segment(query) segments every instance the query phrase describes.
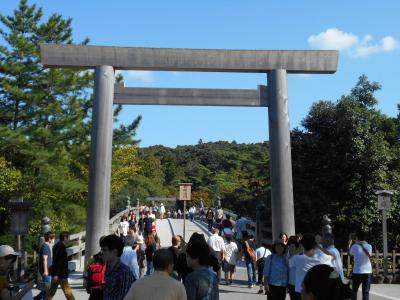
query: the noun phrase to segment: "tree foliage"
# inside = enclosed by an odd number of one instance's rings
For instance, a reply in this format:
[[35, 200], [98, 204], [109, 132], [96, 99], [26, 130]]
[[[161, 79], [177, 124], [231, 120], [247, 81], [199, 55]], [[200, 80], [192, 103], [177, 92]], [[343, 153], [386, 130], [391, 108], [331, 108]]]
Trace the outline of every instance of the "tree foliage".
[[[33, 202], [35, 212], [30, 233], [37, 233], [40, 218], [47, 215], [53, 219], [55, 229], [81, 230], [85, 225], [91, 123], [93, 71], [54, 68], [48, 69], [41, 64], [39, 45], [43, 43], [74, 44], [71, 19], [63, 17], [59, 14], [52, 14], [44, 20], [42, 8], [28, 4], [28, 0], [21, 0], [18, 6], [11, 15], [0, 15], [0, 156], [6, 163], [2, 163], [0, 173], [6, 175], [8, 180], [12, 180], [13, 176], [17, 176], [12, 184], [8, 184], [9, 192], [22, 192], [25, 200]], [[133, 138], [140, 121], [138, 116], [131, 124], [118, 126], [114, 131], [115, 158], [114, 163], [114, 191], [120, 190], [127, 181], [137, 170], [135, 155], [137, 141]], [[7, 193], [1, 193], [1, 208], [4, 212], [4, 204], [11, 196]], [[114, 119], [116, 122], [122, 106], [115, 106]], [[86, 44], [90, 41], [86, 39], [79, 44]], [[117, 80], [123, 79], [118, 75]]]

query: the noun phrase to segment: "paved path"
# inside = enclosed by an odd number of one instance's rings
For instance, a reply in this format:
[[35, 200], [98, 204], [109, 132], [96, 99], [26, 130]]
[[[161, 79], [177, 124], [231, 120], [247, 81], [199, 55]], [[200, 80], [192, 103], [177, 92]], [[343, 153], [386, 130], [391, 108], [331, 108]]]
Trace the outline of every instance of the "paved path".
[[[220, 285], [220, 299], [223, 300], [266, 299], [266, 295], [257, 295], [258, 287], [250, 289], [247, 286], [247, 273], [243, 262], [237, 267], [236, 278], [231, 286]], [[161, 247], [169, 247], [171, 244], [171, 239], [173, 235], [179, 234], [183, 235], [183, 220], [179, 219], [166, 219], [157, 221], [157, 228], [161, 241]], [[400, 285], [385, 285], [373, 285], [371, 289], [370, 298], [372, 300], [400, 300]], [[88, 295], [82, 285], [82, 272], [76, 272], [70, 275], [70, 282], [76, 299], [88, 299]], [[194, 222], [186, 221], [186, 236], [185, 240], [188, 241], [193, 232], [203, 233], [207, 238], [210, 234], [207, 230], [206, 226], [200, 222], [196, 221]], [[60, 288], [53, 299], [58, 300], [62, 300], [65, 298]], [[35, 296], [38, 292], [34, 290], [34, 294]], [[361, 294], [359, 294], [359, 299], [361, 299]], [[290, 299], [288, 295], [286, 299]]]

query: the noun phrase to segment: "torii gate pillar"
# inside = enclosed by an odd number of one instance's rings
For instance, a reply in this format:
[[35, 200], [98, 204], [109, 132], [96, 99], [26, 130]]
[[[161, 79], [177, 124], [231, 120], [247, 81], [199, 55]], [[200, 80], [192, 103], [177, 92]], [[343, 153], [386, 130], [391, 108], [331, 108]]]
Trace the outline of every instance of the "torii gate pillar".
[[112, 156], [113, 122], [113, 101], [115, 77], [113, 66], [103, 65], [95, 67], [94, 102], [92, 116], [91, 151], [89, 169], [89, 185], [87, 215], [85, 252], [85, 263], [94, 254], [99, 251], [99, 239], [103, 236], [109, 234], [109, 224], [108, 224], [110, 209], [110, 195]]
[[270, 165], [271, 191], [271, 200], [272, 220], [273, 240], [278, 239], [280, 232], [286, 232], [289, 236], [295, 234], [294, 206], [293, 199], [292, 169], [291, 156], [290, 131], [289, 121], [288, 104], [287, 72], [283, 69], [268, 71], [267, 80], [268, 78], [268, 105], [269, 133]]

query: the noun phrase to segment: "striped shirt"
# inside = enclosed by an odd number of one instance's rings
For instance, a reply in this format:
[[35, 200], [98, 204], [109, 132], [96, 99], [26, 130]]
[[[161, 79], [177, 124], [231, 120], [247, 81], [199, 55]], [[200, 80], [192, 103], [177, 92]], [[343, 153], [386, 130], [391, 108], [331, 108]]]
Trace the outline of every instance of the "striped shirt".
[[111, 268], [107, 268], [105, 276], [104, 295], [104, 300], [122, 300], [128, 292], [132, 284], [135, 280], [132, 273], [129, 268], [129, 267], [119, 261], [118, 263]]

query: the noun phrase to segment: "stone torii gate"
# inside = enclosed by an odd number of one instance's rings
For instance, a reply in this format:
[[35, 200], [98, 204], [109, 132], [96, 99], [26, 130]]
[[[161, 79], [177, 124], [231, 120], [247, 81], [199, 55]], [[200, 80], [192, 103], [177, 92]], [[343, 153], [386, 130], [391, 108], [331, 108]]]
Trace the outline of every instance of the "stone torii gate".
[[[48, 67], [75, 68], [95, 68], [94, 102], [92, 120], [91, 150], [89, 174], [89, 189], [87, 219], [86, 259], [97, 251], [99, 238], [109, 232], [105, 220], [109, 219], [109, 208], [113, 122], [113, 103], [120, 104], [239, 106], [268, 107], [269, 128], [273, 239], [277, 238], [280, 232], [284, 231], [290, 235], [295, 233], [289, 117], [288, 110], [287, 73], [312, 73], [327, 74], [337, 72], [338, 51], [247, 50], [176, 49], [162, 48], [141, 48], [71, 45], [55, 45], [43, 44], [41, 48], [41, 56], [43, 64]], [[268, 87], [262, 86], [254, 90], [181, 89], [124, 88], [123, 85], [115, 85], [114, 69], [132, 70], [187, 71], [220, 72], [267, 73]]]

